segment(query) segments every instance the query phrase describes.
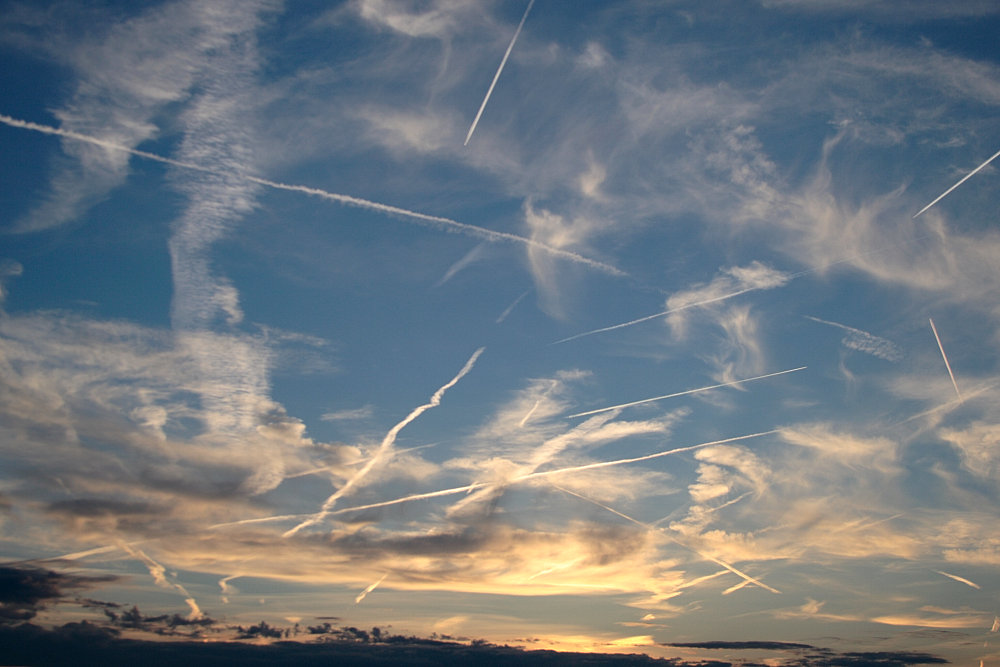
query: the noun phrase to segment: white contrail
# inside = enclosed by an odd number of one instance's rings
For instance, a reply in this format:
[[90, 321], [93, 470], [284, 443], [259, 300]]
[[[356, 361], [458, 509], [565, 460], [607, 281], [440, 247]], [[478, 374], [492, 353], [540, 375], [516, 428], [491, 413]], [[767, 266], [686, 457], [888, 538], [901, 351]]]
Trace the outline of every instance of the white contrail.
[[794, 372], [806, 369], [806, 366], [795, 368], [735, 381], [713, 385], [656, 397], [631, 402], [569, 415], [565, 418], [571, 418], [587, 416], [608, 411], [621, 409], [646, 403], [658, 401], [670, 398], [693, 394], [729, 386], [733, 386], [758, 380]]
[[193, 596], [180, 583], [168, 581], [165, 574], [166, 568], [140, 550], [134, 549], [129, 545], [123, 542], [117, 545], [133, 557], [141, 561], [147, 568], [153, 578], [156, 585], [162, 588], [173, 588], [185, 596], [185, 601], [191, 609], [188, 620], [196, 620], [201, 618], [203, 614]]
[[972, 176], [985, 167], [996, 158], [1000, 155], [1000, 150], [965, 176], [913, 216], [914, 219], [929, 209]]
[[512, 303], [506, 308], [496, 320], [496, 323], [499, 324], [503, 322], [510, 314], [514, 309], [531, 291], [530, 287], [529, 289], [524, 292]]
[[552, 345], [568, 342], [580, 338], [595, 334], [627, 327], [688, 309], [701, 306], [728, 299], [753, 291], [764, 289], [764, 287], [751, 287], [728, 294], [688, 304], [623, 323], [593, 330], [578, 334], [562, 339], [555, 341]]
[[[534, 472], [511, 478], [507, 483], [512, 484], [533, 479], [586, 470], [628, 464], [667, 456], [716, 445], [759, 437], [780, 432], [781, 428], [767, 431], [717, 440], [655, 453], [639, 457], [594, 463], [538, 472]], [[466, 493], [496, 485], [490, 482], [476, 482], [463, 486], [411, 495], [391, 500], [328, 511], [328, 516], [339, 515], [351, 512], [382, 508], [416, 501]], [[215, 529], [233, 526], [285, 521], [312, 515], [293, 514], [254, 518], [212, 525], [209, 529]]]
[[897, 345], [891, 341], [859, 329], [835, 322], [811, 316], [804, 316], [809, 320], [835, 327], [847, 331], [849, 335], [843, 339], [842, 344], [849, 348], [864, 352], [888, 361], [899, 361], [903, 356]]
[[489, 99], [521, 31], [535, 0], [530, 0], [518, 26], [498, 68], [472, 124], [469, 129], [463, 145], [467, 146]]
[[933, 320], [929, 317], [929, 321], [943, 359], [954, 387], [957, 396], [959, 400], [963, 400], [958, 387], [949, 361], [947, 357]]
[[991, 632], [995, 633], [1000, 632], [1000, 616], [995, 616], [993, 624], [991, 628]]
[[979, 585], [965, 578], [943, 571], [935, 570], [935, 572], [958, 582], [969, 586], [978, 590], [982, 589]]
[[389, 573], [387, 573], [363, 590], [360, 594], [356, 596], [355, 600], [355, 604], [358, 604], [365, 599], [366, 596], [371, 592], [380, 584], [385, 580]]
[[[615, 466], [649, 460], [711, 446], [753, 438], [780, 432], [780, 428], [768, 431], [740, 436], [673, 449], [633, 458], [614, 460], [530, 473], [512, 478], [508, 483], [511, 484], [534, 479], [598, 468]], [[465, 493], [494, 485], [487, 482], [477, 482], [464, 486], [432, 492], [411, 495], [406, 497], [359, 506], [344, 508], [330, 512], [331, 516], [356, 511], [360, 511], [385, 507], [420, 500]], [[246, 520], [246, 523], [267, 521], [267, 518]], [[275, 517], [270, 520], [279, 520], [286, 517]]]
[[318, 513], [289, 530], [285, 532], [284, 537], [290, 537], [303, 528], [313, 525], [323, 520], [334, 506], [339, 498], [343, 496], [357, 484], [379, 463], [388, 456], [399, 433], [409, 424], [417, 418], [424, 412], [439, 405], [446, 391], [459, 382], [466, 374], [470, 372], [480, 355], [484, 352], [485, 348], [481, 347], [475, 351], [462, 368], [450, 381], [438, 389], [432, 396], [429, 402], [418, 407], [393, 427], [385, 436], [377, 451], [359, 471], [325, 501]]
[[[737, 569], [724, 561], [708, 555], [682, 542], [668, 533], [667, 537], [677, 544], [692, 551], [702, 558], [720, 566], [742, 578], [744, 582], [727, 590], [722, 594], [727, 594], [750, 583], [754, 584], [776, 594], [780, 594], [780, 591]], [[593, 499], [560, 486], [553, 484], [555, 488], [598, 506], [618, 516], [649, 530], [655, 530], [666, 533], [666, 530], [661, 527], [655, 527], [640, 521]]]
[[[423, 224], [493, 242], [511, 242], [525, 245], [568, 260], [586, 265], [611, 275], [624, 276], [624, 272], [608, 264], [588, 258], [573, 252], [553, 247], [534, 240], [508, 233], [495, 231], [443, 217], [425, 214], [394, 206], [305, 186], [281, 183], [242, 173], [237, 175], [248, 181], [274, 189], [303, 193], [343, 204], [394, 215]], [[177, 167], [217, 175], [234, 175], [196, 164], [167, 158], [156, 154], [131, 148], [84, 134], [21, 120], [0, 113], [0, 122], [10, 126], [62, 137], [133, 155]]]

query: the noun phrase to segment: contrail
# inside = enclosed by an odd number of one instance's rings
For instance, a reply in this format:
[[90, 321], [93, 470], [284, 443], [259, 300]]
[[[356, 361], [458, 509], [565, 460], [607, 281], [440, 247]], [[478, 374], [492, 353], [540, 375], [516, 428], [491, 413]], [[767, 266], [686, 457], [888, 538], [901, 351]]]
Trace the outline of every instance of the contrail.
[[[753, 291], [764, 289], [763, 287], [751, 287], [728, 294], [681, 306], [651, 315], [636, 319], [623, 323], [593, 330], [568, 337], [554, 342], [553, 345], [568, 342], [580, 338], [595, 334], [627, 327], [688, 309], [701, 306], [728, 299]], [[790, 276], [793, 278], [797, 276]]]
[[[780, 594], [780, 591], [737, 569], [724, 561], [708, 555], [682, 542], [668, 533], [667, 537], [677, 544], [693, 552], [702, 558], [720, 566], [742, 578], [744, 581], [722, 593], [727, 594], [750, 583], [754, 584], [776, 594]], [[633, 518], [598, 501], [560, 486], [553, 484], [554, 487], [566, 493], [591, 503], [633, 523], [649, 530], [655, 530], [666, 533], [662, 527], [655, 527]]]
[[943, 346], [935, 326], [933, 320], [929, 318], [929, 321], [940, 351], [950, 377], [959, 400], [962, 400], [962, 398], [949, 361], [944, 350]]
[[996, 158], [1000, 155], [1000, 150], [961, 179], [918, 212], [913, 216], [913, 220], [929, 209], [971, 177], [985, 167]]
[[526, 20], [535, 0], [530, 1], [525, 11], [492, 81], [482, 103], [468, 132], [463, 145], [467, 146], [498, 80]]
[[868, 353], [879, 358], [889, 361], [899, 361], [904, 355], [893, 342], [862, 330], [842, 324], [807, 315], [804, 318], [820, 323], [835, 327], [847, 331], [849, 335], [843, 339], [842, 344], [849, 348]]
[[939, 570], [935, 570], [935, 572], [951, 579], [969, 586], [978, 590], [982, 589], [979, 585], [969, 580], [962, 577]]
[[[243, 173], [237, 175], [248, 181], [274, 189], [301, 193], [318, 197], [342, 204], [398, 216], [423, 224], [493, 242], [510, 242], [525, 245], [568, 260], [585, 265], [614, 276], [625, 276], [624, 272], [611, 265], [588, 258], [573, 252], [553, 247], [534, 240], [508, 233], [495, 231], [443, 217], [425, 214], [394, 206], [305, 186], [281, 183]], [[131, 148], [77, 132], [17, 119], [0, 113], [0, 122], [9, 126], [62, 137], [126, 153], [179, 168], [217, 175], [227, 176], [231, 174], [196, 164], [172, 159], [148, 152]]]
[[323, 520], [334, 506], [339, 498], [343, 496], [365, 477], [375, 466], [388, 456], [399, 433], [409, 424], [417, 418], [424, 412], [439, 405], [446, 391], [459, 382], [466, 374], [470, 372], [480, 355], [484, 352], [485, 348], [481, 347], [475, 351], [462, 368], [450, 381], [438, 389], [432, 396], [429, 402], [418, 407], [393, 427], [385, 436], [378, 450], [359, 471], [325, 501], [318, 513], [288, 531], [282, 536], [290, 537], [303, 528], [317, 523]]
[[[509, 484], [540, 478], [592, 469], [628, 464], [672, 455], [710, 446], [743, 440], [778, 433], [780, 428], [768, 431], [740, 436], [693, 445], [659, 452], [639, 457], [594, 463], [530, 473], [512, 478]], [[380, 508], [419, 500], [459, 494], [490, 486], [488, 482], [477, 482], [464, 486], [438, 491], [407, 496], [402, 498], [332, 511], [330, 515], [337, 515], [349, 512]], [[266, 519], [257, 519], [252, 521], [260, 522]]]
[[[530, 473], [512, 478], [507, 484], [512, 484], [533, 479], [597, 468], [615, 466], [649, 460], [720, 444], [724, 444], [778, 433], [782, 429], [774, 429], [768, 431], [733, 437], [659, 452], [639, 457], [586, 464], [576, 466]], [[391, 500], [328, 511], [328, 516], [339, 515], [351, 512], [382, 508], [417, 501], [466, 493], [495, 485], [490, 482], [476, 482], [463, 486], [411, 495]], [[255, 518], [212, 525], [209, 529], [217, 529], [231, 526], [275, 522], [300, 518], [311, 515], [294, 514]]]
[[733, 386], [758, 380], [804, 370], [806, 366], [795, 368], [758, 376], [741, 380], [718, 384], [656, 397], [631, 402], [584, 412], [569, 415], [565, 418], [573, 418], [591, 415], [608, 411], [621, 409], [646, 403], [658, 401], [670, 398], [693, 394], [729, 386]]
[[532, 290], [530, 288], [524, 292], [510, 305], [506, 308], [500, 316], [496, 319], [496, 323], [499, 324], [503, 322], [510, 314], [514, 309]]
[[147, 568], [153, 578], [156, 585], [162, 588], [174, 588], [185, 596], [185, 601], [191, 609], [189, 616], [189, 620], [196, 620], [201, 618], [203, 614], [192, 595], [180, 583], [168, 581], [165, 575], [166, 568], [140, 550], [135, 549], [123, 542], [117, 545], [123, 550], [133, 557], [141, 561]]
[[385, 580], [389, 573], [387, 573], [363, 590], [355, 599], [355, 604], [358, 604], [365, 599], [366, 596], [371, 592], [380, 584]]

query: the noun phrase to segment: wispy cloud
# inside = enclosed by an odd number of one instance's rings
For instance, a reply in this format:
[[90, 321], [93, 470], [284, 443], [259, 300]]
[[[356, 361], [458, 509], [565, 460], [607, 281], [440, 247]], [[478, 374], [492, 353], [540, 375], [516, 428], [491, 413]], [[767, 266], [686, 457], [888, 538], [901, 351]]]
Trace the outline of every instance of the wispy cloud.
[[848, 336], [843, 339], [842, 343], [845, 347], [870, 354], [879, 358], [889, 361], [899, 361], [903, 355], [898, 346], [889, 340], [879, 337], [865, 331], [834, 322], [810, 316], [804, 316], [809, 320], [835, 327], [848, 332]]

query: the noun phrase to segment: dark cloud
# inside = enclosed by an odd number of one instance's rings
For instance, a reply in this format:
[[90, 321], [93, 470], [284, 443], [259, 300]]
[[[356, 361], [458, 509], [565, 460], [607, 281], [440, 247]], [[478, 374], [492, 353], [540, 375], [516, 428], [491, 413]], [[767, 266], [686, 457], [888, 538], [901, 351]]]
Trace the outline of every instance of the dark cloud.
[[751, 649], [774, 650], [791, 650], [816, 649], [813, 645], [796, 643], [773, 641], [710, 641], [706, 642], [668, 643], [664, 646], [677, 647], [712, 649]]
[[61, 599], [67, 590], [82, 589], [117, 580], [116, 576], [89, 576], [69, 575], [41, 568], [25, 567], [0, 566], [0, 623], [30, 620], [49, 602]]
[[112, 500], [93, 498], [80, 498], [82, 499], [66, 500], [51, 503], [48, 508], [50, 512], [74, 516], [91, 517], [148, 514], [159, 510], [147, 503]]

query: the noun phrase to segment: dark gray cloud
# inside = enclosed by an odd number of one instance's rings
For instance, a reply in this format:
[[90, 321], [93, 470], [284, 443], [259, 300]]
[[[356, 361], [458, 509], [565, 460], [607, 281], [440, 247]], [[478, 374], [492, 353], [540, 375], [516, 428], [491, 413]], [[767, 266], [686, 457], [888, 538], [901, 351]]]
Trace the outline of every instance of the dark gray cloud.
[[62, 599], [67, 591], [83, 589], [117, 580], [114, 575], [96, 576], [69, 575], [42, 568], [19, 566], [0, 566], [0, 623], [6, 623], [29, 620], [48, 604]]

